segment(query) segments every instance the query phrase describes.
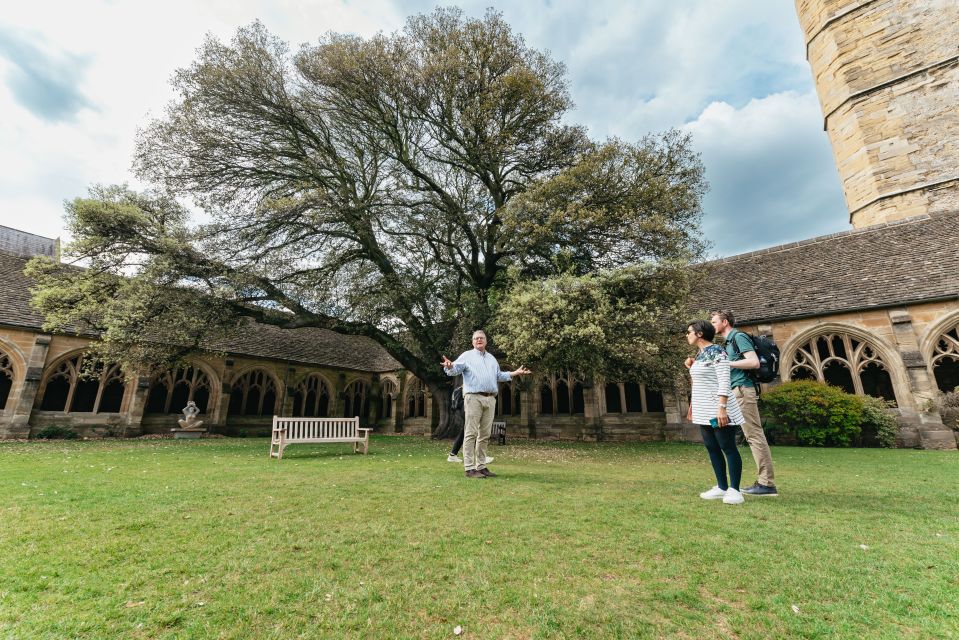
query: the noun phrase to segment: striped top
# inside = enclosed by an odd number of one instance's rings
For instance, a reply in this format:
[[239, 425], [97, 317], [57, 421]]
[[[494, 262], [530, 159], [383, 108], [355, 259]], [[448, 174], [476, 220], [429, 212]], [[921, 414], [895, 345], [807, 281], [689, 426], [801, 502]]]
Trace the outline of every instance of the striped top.
[[689, 371], [692, 381], [692, 423], [699, 425], [709, 425], [710, 420], [717, 416], [718, 395], [727, 396], [727, 413], [730, 425], [741, 425], [744, 421], [739, 405], [730, 388], [730, 368], [727, 354], [723, 348], [717, 345], [710, 345], [698, 353], [693, 364]]

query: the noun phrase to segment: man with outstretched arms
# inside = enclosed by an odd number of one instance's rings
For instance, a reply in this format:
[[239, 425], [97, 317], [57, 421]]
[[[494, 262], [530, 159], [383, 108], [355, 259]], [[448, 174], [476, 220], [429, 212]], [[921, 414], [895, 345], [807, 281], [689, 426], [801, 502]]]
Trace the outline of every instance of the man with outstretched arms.
[[463, 445], [463, 455], [466, 477], [482, 479], [496, 476], [486, 466], [486, 450], [490, 438], [495, 410], [499, 382], [506, 382], [517, 376], [527, 375], [532, 372], [522, 366], [511, 372], [502, 372], [495, 357], [486, 351], [487, 337], [484, 330], [474, 331], [472, 338], [473, 349], [462, 354], [453, 362], [443, 355], [441, 363], [447, 376], [463, 375], [464, 404], [465, 412], [465, 433]]

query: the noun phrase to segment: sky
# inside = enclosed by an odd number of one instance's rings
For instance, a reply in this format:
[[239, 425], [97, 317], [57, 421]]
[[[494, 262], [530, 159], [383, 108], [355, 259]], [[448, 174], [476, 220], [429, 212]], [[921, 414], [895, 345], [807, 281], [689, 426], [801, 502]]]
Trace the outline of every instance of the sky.
[[[630, 0], [516, 0], [509, 2], [458, 2], [469, 15], [480, 16], [491, 5], [536, 49], [545, 50], [567, 66], [574, 109], [567, 120], [586, 126], [594, 140], [614, 136], [630, 141], [674, 127], [689, 132], [706, 168], [710, 190], [705, 199], [702, 230], [714, 256], [727, 256], [848, 229], [848, 215], [804, 48], [804, 41], [792, 0]], [[47, 1], [11, 4], [0, 15], [0, 225], [67, 240], [62, 218], [64, 201], [85, 195], [90, 185], [123, 183], [144, 188], [130, 171], [136, 131], [158, 116], [174, 96], [168, 81], [176, 69], [190, 65], [206, 34], [228, 41], [237, 28], [258, 20], [295, 48], [333, 30], [366, 36], [400, 29], [409, 15], [431, 11], [435, 4], [418, 0], [167, 0], [162, 3], [121, 0]]]

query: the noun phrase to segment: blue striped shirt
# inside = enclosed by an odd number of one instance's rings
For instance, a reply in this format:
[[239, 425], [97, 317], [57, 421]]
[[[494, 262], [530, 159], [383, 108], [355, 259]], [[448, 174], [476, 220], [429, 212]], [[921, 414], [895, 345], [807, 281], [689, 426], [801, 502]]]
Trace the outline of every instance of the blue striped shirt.
[[476, 348], [460, 355], [450, 368], [444, 370], [448, 376], [463, 375], [463, 381], [464, 393], [498, 393], [498, 381], [507, 382], [512, 379], [510, 373], [501, 371], [496, 358], [487, 352], [480, 352]]

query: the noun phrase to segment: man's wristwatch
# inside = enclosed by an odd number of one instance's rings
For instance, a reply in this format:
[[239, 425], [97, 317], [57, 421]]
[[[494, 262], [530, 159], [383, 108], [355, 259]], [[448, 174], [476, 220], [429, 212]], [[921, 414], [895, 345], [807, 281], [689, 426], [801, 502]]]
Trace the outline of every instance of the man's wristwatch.
[[728, 406], [725, 404], [718, 404], [718, 407], [721, 408], [725, 408]]

